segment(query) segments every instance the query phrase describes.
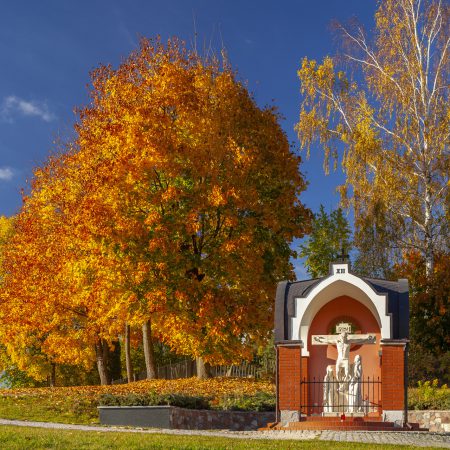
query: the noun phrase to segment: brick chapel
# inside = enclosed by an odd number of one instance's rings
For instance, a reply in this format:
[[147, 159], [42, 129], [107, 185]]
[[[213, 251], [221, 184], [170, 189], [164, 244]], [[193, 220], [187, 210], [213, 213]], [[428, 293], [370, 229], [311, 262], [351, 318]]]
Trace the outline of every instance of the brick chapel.
[[277, 388], [276, 425], [280, 427], [307, 428], [302, 422], [310, 420], [362, 424], [378, 423], [379, 430], [388, 425], [405, 428], [407, 413], [407, 348], [409, 332], [409, 308], [408, 283], [406, 279], [395, 281], [359, 277], [351, 273], [348, 262], [331, 263], [329, 275], [323, 278], [292, 282], [280, 282], [277, 289], [275, 308], [275, 342], [277, 358], [276, 384]]

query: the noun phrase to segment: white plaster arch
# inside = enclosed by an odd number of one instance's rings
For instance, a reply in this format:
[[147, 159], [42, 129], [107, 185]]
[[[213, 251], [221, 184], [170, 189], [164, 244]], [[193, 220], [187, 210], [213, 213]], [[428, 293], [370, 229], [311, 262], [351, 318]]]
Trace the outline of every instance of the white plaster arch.
[[304, 298], [295, 298], [295, 314], [291, 319], [291, 326], [292, 334], [291, 339], [295, 340], [299, 340], [303, 341], [302, 355], [309, 356], [308, 341], [309, 328], [315, 316], [324, 305], [336, 298], [345, 295], [353, 298], [361, 303], [369, 309], [377, 321], [381, 331], [381, 339], [391, 339], [391, 316], [387, 311], [387, 296], [378, 294], [374, 290], [370, 285], [360, 278], [348, 272], [348, 264], [332, 264], [332, 274], [314, 287], [308, 295]]

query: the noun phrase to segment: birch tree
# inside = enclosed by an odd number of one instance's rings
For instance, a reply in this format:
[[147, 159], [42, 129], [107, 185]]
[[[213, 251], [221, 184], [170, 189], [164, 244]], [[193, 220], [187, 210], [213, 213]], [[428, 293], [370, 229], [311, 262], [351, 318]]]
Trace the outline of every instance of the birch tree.
[[326, 57], [321, 64], [305, 58], [298, 73], [301, 83], [302, 102], [299, 122], [296, 127], [303, 148], [309, 150], [312, 143], [320, 143], [324, 149], [324, 167], [327, 172], [331, 162], [341, 162], [347, 180], [340, 190], [344, 206], [354, 206], [356, 228], [376, 211], [384, 216], [389, 239], [396, 248], [419, 251], [425, 258], [428, 276], [432, 273], [435, 253], [439, 250], [448, 250], [448, 221], [449, 117], [448, 100], [449, 4], [440, 1], [402, 0], [387, 0], [380, 3], [374, 19], [376, 25], [373, 35], [370, 39], [361, 26], [353, 24], [336, 26], [344, 49], [339, 57]]

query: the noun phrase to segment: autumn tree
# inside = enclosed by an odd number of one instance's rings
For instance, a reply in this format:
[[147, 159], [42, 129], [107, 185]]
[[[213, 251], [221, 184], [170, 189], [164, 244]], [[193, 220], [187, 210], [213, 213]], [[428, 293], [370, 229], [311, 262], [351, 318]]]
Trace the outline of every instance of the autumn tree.
[[330, 263], [336, 260], [342, 251], [349, 252], [351, 248], [351, 233], [350, 228], [341, 208], [334, 210], [329, 214], [325, 211], [323, 205], [320, 205], [319, 213], [314, 214], [312, 221], [311, 231], [304, 243], [300, 245], [299, 257], [305, 258], [305, 265], [310, 275], [314, 278], [320, 277], [328, 275]]
[[86, 234], [82, 223], [77, 223], [77, 218], [69, 213], [70, 201], [77, 201], [81, 195], [73, 184], [70, 199], [65, 202], [63, 194], [69, 189], [66, 163], [70, 156], [65, 155], [58, 158], [51, 158], [46, 166], [35, 171], [31, 194], [24, 199], [24, 204], [15, 221], [14, 233], [5, 246], [3, 266], [5, 277], [1, 294], [0, 315], [1, 327], [4, 332], [1, 337], [2, 341], [15, 364], [38, 380], [47, 378], [56, 364], [82, 365], [87, 370], [91, 369], [93, 361], [97, 361], [100, 377], [103, 384], [110, 382], [107, 368], [108, 355], [123, 328], [119, 325], [126, 319], [118, 314], [121, 305], [125, 304], [124, 293], [116, 288], [121, 279], [116, 256], [92, 236]]
[[[17, 369], [8, 354], [6, 348], [3, 344], [0, 344], [0, 370], [2, 373], [0, 379], [7, 382], [9, 385], [9, 378], [11, 375], [15, 378], [27, 380], [29, 379], [25, 374]], [[4, 257], [4, 248], [8, 240], [12, 236], [13, 230], [13, 218], [9, 218], [4, 216], [0, 216], [0, 293], [3, 287], [4, 273], [3, 265]], [[0, 335], [0, 343], [4, 342]]]
[[[50, 385], [54, 385], [55, 381], [55, 364], [41, 351], [39, 338], [36, 334], [24, 332], [20, 336], [20, 345], [16, 346], [12, 344], [16, 337], [10, 328], [3, 326], [0, 333], [0, 370], [5, 371], [6, 382], [11, 385], [38, 384], [48, 380]], [[9, 279], [9, 267], [8, 269], [10, 243], [15, 239], [17, 231], [17, 218], [13, 216], [9, 218], [5, 217], [0, 217], [0, 298], [4, 301]], [[8, 308], [8, 303], [0, 302], [0, 320], [5, 323], [11, 312]], [[19, 316], [13, 320], [19, 327], [22, 322], [22, 316], [27, 312], [18, 310]], [[25, 368], [27, 373], [24, 372]]]
[[[80, 362], [96, 357], [102, 383], [106, 383], [104, 355], [128, 324], [133, 328], [144, 327], [147, 349], [151, 354], [153, 337], [162, 341], [179, 354], [193, 356], [206, 363], [231, 362], [250, 355], [254, 342], [267, 338], [271, 326], [274, 289], [277, 280], [293, 276], [289, 259], [292, 254], [289, 244], [294, 237], [301, 237], [308, 228], [309, 214], [298, 199], [306, 184], [297, 170], [300, 160], [290, 149], [274, 108], [260, 109], [231, 69], [215, 60], [205, 60], [173, 40], [164, 45], [159, 41], [143, 40], [139, 49], [116, 69], [102, 66], [92, 73], [91, 104], [80, 110], [75, 139], [61, 155], [36, 172], [32, 191], [19, 217], [19, 233], [9, 252], [9, 286], [5, 300], [10, 302], [13, 312], [5, 323], [19, 334], [12, 317], [22, 308], [30, 311], [29, 326], [40, 329], [41, 347], [59, 361], [73, 358]], [[18, 297], [12, 294], [20, 282]], [[34, 306], [42, 303], [43, 307], [36, 311]]]
[[336, 58], [326, 57], [321, 64], [305, 58], [299, 71], [303, 97], [299, 122], [296, 127], [302, 147], [309, 149], [314, 142], [320, 143], [324, 148], [326, 169], [330, 160], [340, 161], [347, 180], [341, 190], [344, 205], [354, 205], [356, 229], [378, 209], [386, 219], [387, 238], [396, 248], [418, 250], [425, 257], [427, 273], [431, 275], [436, 254], [448, 247], [448, 227], [447, 212], [449, 160], [448, 143], [449, 138], [448, 81], [449, 57], [449, 4], [441, 1], [399, 0], [379, 1], [375, 19], [376, 26], [372, 38], [368, 37], [361, 26], [354, 24], [336, 26], [343, 45], [343, 53]]
[[408, 278], [410, 283], [410, 324], [409, 375], [410, 385], [414, 386], [419, 381], [437, 379], [442, 383], [450, 383], [450, 374], [448, 369], [450, 365], [450, 273], [448, 269], [450, 265], [450, 254], [437, 254], [432, 275], [426, 276], [425, 258], [417, 252], [411, 252], [406, 254], [403, 261], [394, 267], [396, 276]]
[[[214, 362], [221, 362], [246, 356], [253, 340], [264, 335], [270, 329], [272, 296], [275, 280], [291, 276], [289, 241], [295, 236], [302, 235], [310, 217], [297, 198], [306, 185], [298, 173], [299, 159], [292, 153], [273, 109], [260, 110], [231, 70], [215, 61], [206, 61], [180, 47], [177, 42], [170, 42], [167, 46], [144, 40], [140, 49], [115, 71], [104, 66], [94, 73], [93, 105], [83, 110], [79, 127], [78, 155], [88, 162], [96, 155], [94, 172], [102, 175], [93, 194], [87, 198], [91, 206], [85, 213], [92, 214], [92, 197], [109, 219], [109, 224], [102, 223], [103, 240], [121, 249], [124, 258], [136, 266], [136, 277], [132, 287], [142, 308], [142, 318], [151, 317], [153, 327], [161, 339], [179, 352]], [[85, 220], [90, 223], [98, 222], [98, 215]]]
[[394, 264], [399, 262], [402, 258], [401, 252], [397, 249], [392, 247], [389, 233], [386, 229], [386, 219], [382, 209], [377, 211], [377, 206], [374, 205], [372, 214], [360, 218], [353, 241], [354, 245], [355, 256], [352, 265], [352, 272], [360, 276], [385, 279], [395, 278], [393, 268]]
[[4, 277], [3, 263], [4, 259], [4, 248], [7, 242], [11, 237], [13, 232], [14, 217], [9, 218], [4, 216], [0, 216], [0, 287], [1, 287]]

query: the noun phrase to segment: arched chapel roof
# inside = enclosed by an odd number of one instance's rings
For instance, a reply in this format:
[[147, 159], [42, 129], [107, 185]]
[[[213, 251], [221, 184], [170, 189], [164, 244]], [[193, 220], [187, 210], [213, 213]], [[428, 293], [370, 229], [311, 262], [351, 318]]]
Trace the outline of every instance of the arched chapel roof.
[[[320, 285], [333, 276], [332, 271], [333, 264], [331, 265], [329, 276], [313, 279], [292, 282], [284, 281], [278, 284], [276, 295], [275, 312], [275, 342], [285, 341], [291, 339], [292, 334], [291, 325], [291, 319], [295, 316], [296, 298], [300, 302], [311, 294], [314, 289], [320, 289]], [[391, 328], [390, 333], [391, 339], [407, 339], [409, 336], [409, 307], [408, 282], [405, 278], [395, 281], [355, 276], [370, 287], [376, 294], [386, 296], [386, 311], [391, 317]]]

